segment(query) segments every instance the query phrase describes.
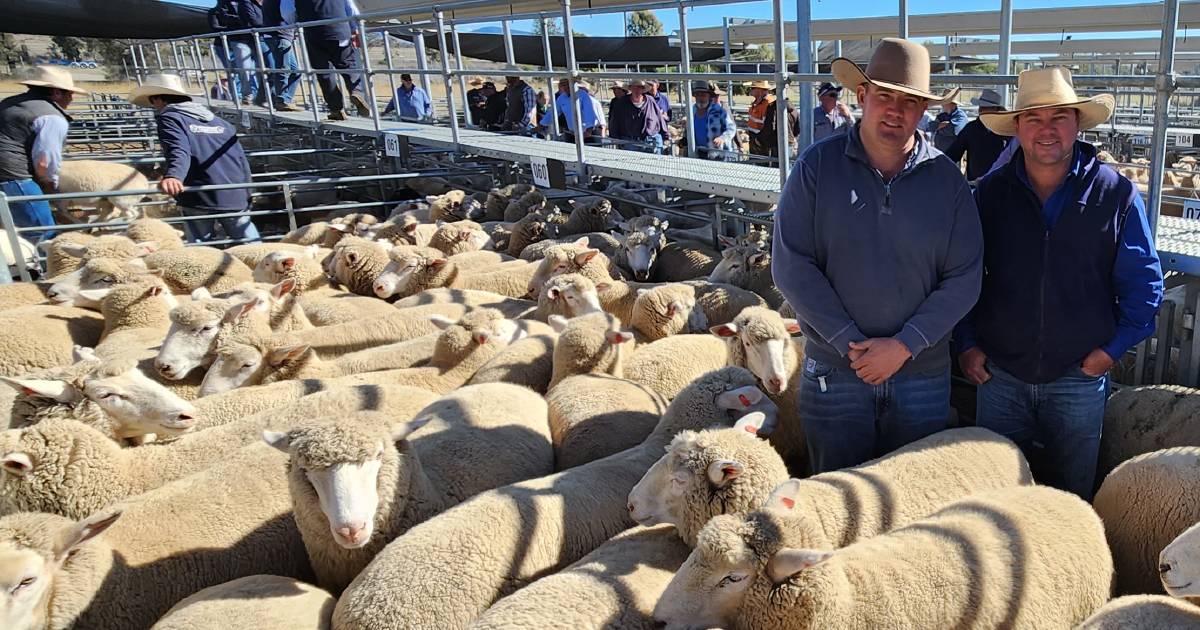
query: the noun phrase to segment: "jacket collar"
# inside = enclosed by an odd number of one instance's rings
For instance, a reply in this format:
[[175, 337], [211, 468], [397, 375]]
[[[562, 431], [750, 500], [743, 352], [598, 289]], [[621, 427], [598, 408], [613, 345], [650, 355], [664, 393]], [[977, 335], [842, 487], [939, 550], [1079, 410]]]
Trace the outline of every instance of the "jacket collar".
[[[1101, 171], [1103, 164], [1097, 157], [1097, 149], [1091, 144], [1075, 140], [1071, 169], [1068, 172], [1068, 178], [1074, 177], [1077, 181], [1074, 197], [1080, 202], [1085, 202], [1091, 195], [1097, 178]], [[1022, 186], [1029, 187], [1028, 177], [1025, 170], [1023, 149], [1018, 148], [1011, 158], [1010, 162], [1001, 168], [1001, 172], [1015, 183]]]
[[[930, 144], [919, 131], [914, 132], [915, 140], [914, 148], [901, 172], [902, 173], [909, 171], [921, 164], [936, 159], [941, 153]], [[851, 159], [859, 162], [870, 168], [874, 168], [861, 141], [860, 134], [861, 120], [852, 126], [848, 133], [844, 154]]]

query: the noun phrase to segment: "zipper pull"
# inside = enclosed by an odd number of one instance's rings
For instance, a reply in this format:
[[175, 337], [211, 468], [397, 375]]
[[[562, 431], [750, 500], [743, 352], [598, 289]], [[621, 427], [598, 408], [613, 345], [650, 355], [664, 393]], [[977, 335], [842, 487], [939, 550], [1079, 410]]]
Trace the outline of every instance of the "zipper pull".
[[884, 208], [890, 215], [891, 203], [890, 205], [891, 191], [891, 184], [886, 182], [885, 187], [885, 193]]

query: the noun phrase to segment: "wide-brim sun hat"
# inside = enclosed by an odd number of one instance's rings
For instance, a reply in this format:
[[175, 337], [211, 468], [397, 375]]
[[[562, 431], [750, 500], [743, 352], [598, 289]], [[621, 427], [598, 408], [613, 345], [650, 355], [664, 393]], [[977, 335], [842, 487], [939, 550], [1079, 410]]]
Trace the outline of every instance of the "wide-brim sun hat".
[[484, 82], [482, 78], [483, 77], [475, 76], [468, 81], [468, 85], [477, 87], [482, 86]]
[[746, 82], [742, 84], [749, 89], [754, 89], [756, 88], [768, 90], [773, 90], [774, 86], [769, 81], [763, 80], [754, 80], [756, 81]]
[[626, 83], [626, 88], [640, 87], [644, 89], [648, 87], [648, 83], [641, 79], [635, 79]]
[[693, 95], [699, 92], [708, 92], [711, 94], [719, 96], [724, 93], [712, 82], [698, 82], [693, 85], [691, 91]]
[[833, 60], [831, 67], [832, 73], [839, 84], [854, 89], [866, 83], [928, 100], [933, 104], [940, 104], [955, 98], [959, 91], [958, 87], [942, 93], [935, 93], [930, 90], [930, 58], [926, 46], [900, 38], [884, 38], [876, 48], [866, 68], [862, 68], [849, 59], [842, 57]]
[[130, 93], [127, 100], [132, 104], [143, 107], [150, 107], [149, 98], [153, 96], [170, 95], [192, 98], [193, 95], [188, 93], [184, 88], [180, 76], [173, 74], [156, 74], [145, 77], [142, 84], [133, 89]]
[[75, 87], [73, 77], [68, 70], [59, 67], [49, 66], [36, 66], [33, 77], [18, 83], [28, 86], [66, 90], [79, 94], [88, 94], [87, 90]]
[[1115, 100], [1112, 94], [1102, 94], [1087, 98], [1080, 98], [1075, 92], [1071, 72], [1063, 66], [1023, 71], [1018, 77], [1017, 93], [1012, 111], [981, 114], [979, 118], [987, 128], [998, 135], [1016, 136], [1017, 116], [1025, 112], [1038, 109], [1070, 108], [1078, 111], [1078, 127], [1080, 131], [1088, 130], [1105, 122], [1110, 118], [1115, 108]]

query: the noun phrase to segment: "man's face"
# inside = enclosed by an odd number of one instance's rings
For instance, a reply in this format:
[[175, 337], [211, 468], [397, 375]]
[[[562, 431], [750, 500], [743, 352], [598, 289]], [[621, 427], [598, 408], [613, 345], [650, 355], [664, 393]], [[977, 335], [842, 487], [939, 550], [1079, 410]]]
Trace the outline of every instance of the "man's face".
[[520, 81], [520, 78], [515, 76], [506, 76], [505, 79], [507, 85], [514, 85]]
[[926, 99], [870, 84], [864, 84], [856, 89], [863, 113], [860, 129], [863, 135], [881, 145], [902, 153], [913, 135], [926, 109], [927, 104]]
[[767, 93], [767, 89], [757, 88], [750, 88], [750, 93], [756, 101], [760, 100], [766, 97]]
[[402, 78], [402, 83], [403, 87], [407, 90], [411, 90], [413, 88], [414, 84], [413, 80], [411, 78]]
[[648, 83], [648, 93], [652, 95], [657, 95], [658, 91], [658, 87], [659, 87], [657, 83], [652, 81]]
[[827, 92], [819, 96], [819, 101], [824, 109], [829, 110], [836, 106], [837, 100], [837, 96], [835, 92]]
[[639, 100], [644, 97], [645, 92], [645, 88], [641, 86], [630, 86], [629, 90], [632, 98], [635, 100]]
[[569, 81], [565, 80], [560, 80], [558, 84], [558, 88], [559, 92], [564, 94], [569, 93]]
[[1078, 133], [1078, 115], [1076, 110], [1069, 108], [1047, 108], [1034, 110], [1020, 114], [1017, 119], [1017, 137], [1024, 153], [1025, 159], [1041, 165], [1050, 166], [1070, 159], [1073, 154], [1075, 139]]
[[955, 102], [946, 102], [942, 107], [943, 111], [947, 113], [954, 113], [958, 108]]
[[51, 92], [51, 100], [60, 107], [64, 109], [68, 108], [73, 101], [75, 93], [69, 90], [53, 89]]
[[693, 94], [697, 105], [703, 107], [707, 106], [709, 104], [711, 96], [709, 92], [697, 92]]

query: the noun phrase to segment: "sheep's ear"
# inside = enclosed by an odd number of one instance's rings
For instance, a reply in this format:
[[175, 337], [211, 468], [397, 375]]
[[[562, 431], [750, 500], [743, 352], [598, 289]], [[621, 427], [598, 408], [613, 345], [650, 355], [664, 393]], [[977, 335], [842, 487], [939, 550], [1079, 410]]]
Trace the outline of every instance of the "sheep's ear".
[[581, 237], [576, 240], [572, 244], [579, 247], [584, 247], [584, 248], [588, 247], [589, 239], [585, 236], [586, 237]]
[[568, 325], [568, 319], [560, 315], [550, 315], [547, 320], [549, 325], [558, 333], [564, 332]]
[[448, 260], [444, 258], [436, 258], [432, 259], [428, 262], [428, 266], [435, 269], [439, 268], [446, 264]]
[[101, 302], [108, 296], [112, 289], [110, 288], [105, 288], [103, 289], [86, 289], [78, 291], [78, 295], [92, 301]]
[[81, 258], [87, 253], [87, 246], [83, 244], [71, 243], [65, 243], [59, 246], [59, 251], [73, 257]]
[[667, 317], [673, 317], [677, 314], [684, 311], [688, 310], [683, 302], [677, 300], [671, 302], [668, 306], [666, 314]]
[[611, 283], [606, 282], [596, 283], [595, 286], [597, 292], [602, 292], [606, 291], [612, 287]]
[[449, 224], [445, 221], [441, 219], [437, 220], [435, 224], [437, 229], [441, 229], [447, 225]]
[[335, 231], [345, 233], [349, 232], [350, 226], [345, 224], [339, 223], [329, 223], [328, 228]]
[[145, 270], [147, 269], [146, 264], [143, 258], [137, 257], [139, 258], [134, 258], [127, 261], [124, 264], [131, 267], [139, 268]]
[[767, 573], [774, 584], [780, 584], [796, 574], [825, 560], [833, 555], [834, 551], [803, 549], [782, 548], [767, 563]]
[[668, 220], [664, 220], [659, 224], [658, 228], [663, 231], [665, 232], [665, 231], [669, 226], [669, 222]]
[[799, 323], [797, 319], [789, 318], [784, 318], [783, 321], [786, 329], [789, 334], [798, 334], [802, 331]]
[[612, 344], [617, 345], [631, 341], [635, 338], [632, 332], [616, 330], [614, 331], [607, 331], [605, 336], [607, 341]]
[[296, 278], [287, 278], [272, 287], [270, 292], [273, 298], [279, 299], [293, 291], [296, 285]]
[[479, 345], [483, 345], [487, 343], [492, 336], [491, 332], [483, 330], [479, 330], [474, 332], [472, 336], [473, 340]]
[[435, 314], [429, 316], [429, 321], [433, 323], [438, 329], [445, 330], [456, 324], [456, 320], [454, 320], [442, 315]]
[[[161, 278], [165, 276], [165, 269], [161, 268], [156, 269], [143, 271], [138, 275], [151, 276]], [[133, 259], [136, 260], [141, 261], [141, 259]], [[145, 263], [142, 263], [143, 268]]]
[[293, 269], [297, 262], [295, 257], [287, 257], [280, 260], [280, 265], [285, 269]]
[[191, 292], [190, 297], [193, 301], [211, 299], [212, 295], [208, 289], [204, 287], [200, 287], [195, 289]]
[[258, 304], [258, 300], [254, 299], [247, 302], [234, 305], [227, 310], [222, 320], [222, 323], [232, 323], [254, 310]]
[[118, 510], [110, 513], [101, 513], [70, 525], [62, 531], [56, 542], [54, 552], [56, 560], [60, 562], [64, 560], [81, 544], [101, 534], [116, 522], [123, 512]]
[[98, 358], [95, 352], [94, 348], [74, 344], [72, 353], [73, 357], [73, 362], [78, 362], [86, 360], [97, 360]]
[[[585, 249], [575, 255], [574, 260], [577, 265], [583, 265], [592, 260], [596, 255], [600, 253], [598, 249]], [[579, 240], [585, 241], [583, 245], [586, 245], [586, 238], [584, 238]]]
[[403, 229], [405, 232], [410, 234], [415, 232], [419, 224], [417, 223], [412, 223], [404, 226]]
[[747, 259], [747, 264], [751, 266], [757, 266], [766, 262], [766, 260], [769, 255], [766, 251], [759, 251], [750, 255]]
[[425, 202], [431, 204], [437, 201], [440, 197], [441, 196], [435, 195], [427, 195], [425, 198]]
[[738, 410], [749, 409], [761, 401], [764, 395], [758, 387], [750, 385], [732, 390], [727, 391], [717, 396], [716, 401], [721, 408], [729, 410]]
[[160, 285], [155, 285], [148, 288], [145, 294], [150, 297], [156, 297], [163, 294], [163, 287]]
[[785, 514], [792, 513], [798, 501], [803, 486], [800, 479], [793, 478], [786, 481], [777, 486], [771, 493], [762, 508]]
[[295, 360], [311, 348], [308, 344], [298, 343], [287, 345], [274, 349], [269, 353], [268, 360], [270, 365], [277, 366], [289, 361]]
[[318, 258], [320, 251], [320, 246], [315, 244], [306, 247], [304, 251], [305, 255], [314, 260]]
[[766, 414], [762, 412], [753, 412], [743, 416], [735, 423], [734, 428], [743, 431], [749, 435], [756, 436], [766, 423]]
[[160, 244], [156, 241], [143, 241], [135, 244], [136, 246], [136, 252], [135, 257], [142, 257], [154, 253], [160, 249]]
[[712, 485], [718, 488], [724, 487], [734, 479], [741, 476], [744, 471], [744, 464], [735, 460], [718, 460], [710, 463], [707, 469], [707, 475], [709, 480]]
[[414, 432], [424, 426], [432, 419], [433, 415], [425, 415], [413, 419], [407, 422], [399, 423], [395, 424], [390, 427], [390, 437], [393, 442], [398, 442], [405, 439]]
[[347, 262], [353, 265], [357, 263], [359, 259], [359, 254], [354, 251], [347, 251], [345, 254]]
[[186, 233], [182, 230], [176, 229], [172, 230], [175, 232], [178, 237], [182, 239], [186, 237]]
[[290, 446], [290, 439], [287, 432], [272, 431], [268, 430], [263, 430], [261, 435], [265, 443], [282, 452], [288, 453]]
[[19, 476], [23, 476], [32, 470], [33, 465], [31, 459], [27, 453], [19, 452], [9, 452], [0, 457], [0, 467], [7, 473]]
[[718, 235], [718, 241], [721, 246], [728, 248], [736, 246], [736, 240], [732, 238], [722, 235]]
[[651, 290], [648, 288], [640, 288], [638, 289], [637, 290], [637, 297], [639, 298], [643, 296]]
[[713, 334], [719, 337], [728, 338], [736, 336], [738, 332], [737, 325], [731, 322], [711, 327], [709, 331]]
[[546, 289], [545, 294], [548, 300], [552, 301], [556, 300], [561, 296], [562, 292], [558, 287], [550, 287]]

